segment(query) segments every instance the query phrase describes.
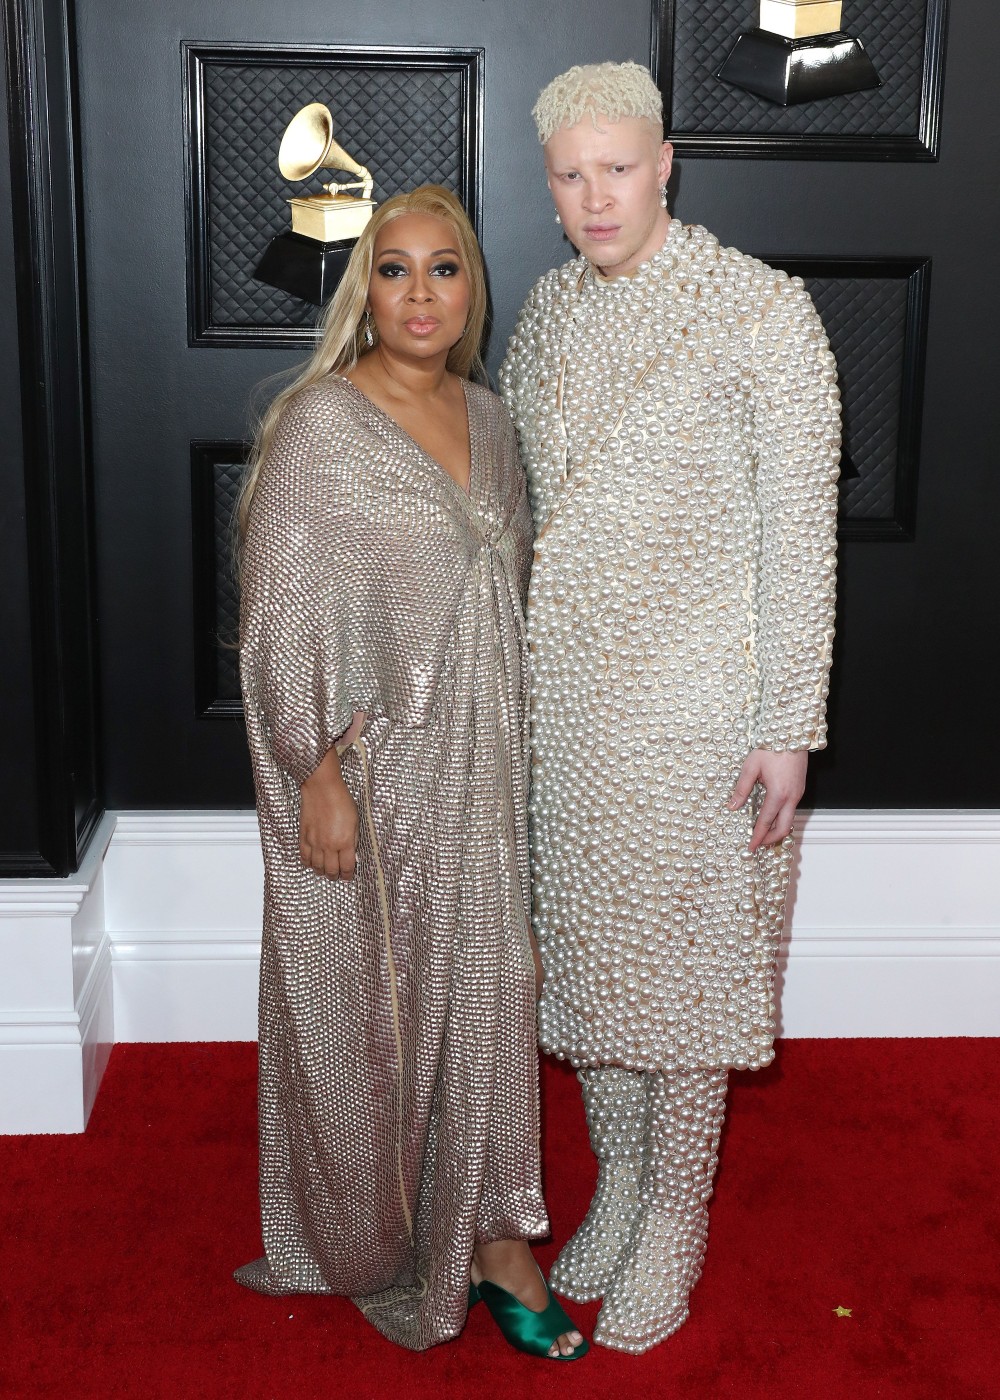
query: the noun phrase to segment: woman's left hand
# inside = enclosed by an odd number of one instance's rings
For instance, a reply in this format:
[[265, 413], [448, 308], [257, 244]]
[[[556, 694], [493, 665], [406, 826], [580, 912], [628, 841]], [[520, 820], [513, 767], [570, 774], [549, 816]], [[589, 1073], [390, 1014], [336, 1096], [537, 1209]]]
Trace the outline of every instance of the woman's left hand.
[[777, 844], [791, 833], [796, 809], [804, 791], [809, 751], [801, 750], [777, 752], [755, 748], [746, 759], [728, 804], [729, 811], [736, 811], [744, 806], [757, 782], [765, 789], [765, 795], [747, 849], [751, 854], [762, 845]]

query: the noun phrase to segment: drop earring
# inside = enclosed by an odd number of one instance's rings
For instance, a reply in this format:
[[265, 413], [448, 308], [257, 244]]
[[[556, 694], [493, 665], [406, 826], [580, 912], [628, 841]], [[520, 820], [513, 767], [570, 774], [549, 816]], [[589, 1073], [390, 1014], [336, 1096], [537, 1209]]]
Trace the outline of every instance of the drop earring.
[[372, 330], [371, 312], [366, 309], [363, 334], [366, 345], [370, 348], [374, 346], [374, 338]]
[[659, 194], [659, 202], [661, 207], [665, 209], [667, 208], [667, 188], [666, 184], [660, 185]]
[[557, 211], [555, 214], [555, 222], [557, 225], [561, 225], [561, 220], [560, 216]]

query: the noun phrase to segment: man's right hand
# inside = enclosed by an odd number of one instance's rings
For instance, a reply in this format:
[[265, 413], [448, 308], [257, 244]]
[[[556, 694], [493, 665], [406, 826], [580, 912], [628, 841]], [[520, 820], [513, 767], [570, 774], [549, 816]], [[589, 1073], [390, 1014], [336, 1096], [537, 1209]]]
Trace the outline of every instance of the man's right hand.
[[351, 879], [355, 873], [358, 826], [358, 810], [341, 775], [339, 759], [335, 749], [331, 749], [317, 768], [301, 787], [300, 836], [300, 856], [302, 864], [327, 877]]

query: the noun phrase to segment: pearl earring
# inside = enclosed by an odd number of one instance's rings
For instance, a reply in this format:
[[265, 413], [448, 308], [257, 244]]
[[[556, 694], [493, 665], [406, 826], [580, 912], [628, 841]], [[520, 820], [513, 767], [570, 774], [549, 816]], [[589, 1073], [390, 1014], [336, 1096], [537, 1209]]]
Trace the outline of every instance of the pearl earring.
[[555, 214], [555, 222], [557, 225], [561, 225], [561, 219], [557, 211]]
[[660, 186], [659, 193], [659, 202], [662, 208], [667, 209], [667, 186], [665, 184]]

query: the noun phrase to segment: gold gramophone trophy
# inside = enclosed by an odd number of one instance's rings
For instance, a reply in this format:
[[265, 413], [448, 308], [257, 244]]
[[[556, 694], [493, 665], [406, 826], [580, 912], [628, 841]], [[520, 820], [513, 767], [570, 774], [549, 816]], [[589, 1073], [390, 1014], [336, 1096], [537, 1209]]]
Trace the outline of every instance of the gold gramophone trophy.
[[320, 192], [290, 197], [292, 230], [273, 238], [255, 271], [254, 278], [319, 306], [330, 297], [346, 266], [352, 248], [370, 219], [376, 203], [371, 198], [374, 181], [369, 170], [355, 161], [334, 139], [331, 113], [324, 103], [309, 103], [294, 116], [285, 131], [279, 148], [278, 167], [285, 179], [303, 181], [320, 169], [346, 171], [360, 178], [353, 181], [329, 181]]
[[842, 0], [759, 0], [759, 26], [741, 34], [716, 76], [722, 80], [785, 107], [795, 104], [880, 87], [880, 80], [860, 39], [841, 31]]

